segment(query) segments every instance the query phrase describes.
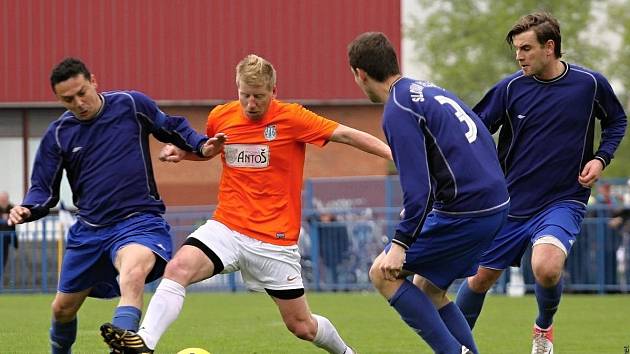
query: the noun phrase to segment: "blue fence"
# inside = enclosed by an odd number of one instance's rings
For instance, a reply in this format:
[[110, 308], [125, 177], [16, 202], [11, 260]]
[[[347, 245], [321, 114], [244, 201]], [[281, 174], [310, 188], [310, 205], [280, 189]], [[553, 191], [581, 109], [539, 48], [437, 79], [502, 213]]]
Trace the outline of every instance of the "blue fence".
[[[371, 290], [368, 273], [372, 261], [382, 250], [398, 221], [402, 197], [395, 177], [368, 177], [344, 179], [313, 179], [305, 183], [303, 222], [299, 246], [302, 256], [303, 277], [309, 290], [336, 291]], [[630, 236], [608, 226], [611, 214], [620, 205], [593, 203], [585, 219], [581, 233], [567, 261], [565, 272], [565, 291], [601, 293], [630, 291]], [[55, 292], [66, 227], [55, 214], [40, 221], [19, 226], [16, 234], [3, 233], [2, 238], [10, 242], [0, 242], [0, 265], [6, 263], [0, 274], [0, 293]], [[175, 248], [179, 247], [190, 232], [203, 223], [212, 215], [213, 206], [169, 208], [166, 217], [172, 227], [171, 232]], [[245, 289], [239, 273], [228, 275], [221, 275], [190, 287], [194, 291], [237, 291]], [[527, 290], [533, 290], [533, 277], [529, 263], [530, 250], [524, 258], [522, 272]], [[507, 271], [494, 288], [498, 292], [505, 292], [510, 277]], [[627, 191], [620, 187], [618, 191]]]

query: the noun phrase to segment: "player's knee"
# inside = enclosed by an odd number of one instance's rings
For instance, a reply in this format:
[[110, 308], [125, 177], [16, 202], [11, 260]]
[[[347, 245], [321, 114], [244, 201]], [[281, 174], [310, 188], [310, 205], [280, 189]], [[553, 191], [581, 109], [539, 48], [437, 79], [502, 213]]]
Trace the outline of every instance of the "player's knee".
[[482, 271], [479, 271], [475, 276], [467, 278], [469, 288], [473, 291], [477, 293], [484, 293], [490, 290], [495, 283], [499, 276], [494, 276], [494, 274]]
[[191, 267], [187, 261], [181, 257], [175, 257], [169, 262], [168, 262], [164, 272], [164, 277], [175, 281], [183, 285], [189, 284], [193, 278], [195, 274], [195, 270]]
[[56, 300], [55, 299], [51, 305], [52, 314], [55, 320], [62, 322], [68, 322], [73, 319], [76, 315], [80, 306], [75, 304], [66, 303]]
[[317, 326], [312, 321], [295, 319], [290, 321], [286, 322], [287, 329], [297, 337], [303, 340], [309, 341], [313, 341], [317, 333]]
[[541, 265], [534, 268], [533, 270], [536, 280], [541, 286], [546, 287], [551, 287], [557, 284], [561, 278], [562, 272], [562, 268], [560, 268]]

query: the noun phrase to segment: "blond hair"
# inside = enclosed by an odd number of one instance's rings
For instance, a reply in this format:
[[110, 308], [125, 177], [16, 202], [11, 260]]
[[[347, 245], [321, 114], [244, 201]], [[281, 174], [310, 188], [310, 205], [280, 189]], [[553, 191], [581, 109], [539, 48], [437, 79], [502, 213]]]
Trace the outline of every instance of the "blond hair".
[[236, 84], [239, 85], [239, 80], [250, 86], [261, 86], [265, 85], [270, 91], [276, 85], [276, 72], [272, 64], [265, 59], [254, 54], [250, 54], [238, 63], [236, 67]]

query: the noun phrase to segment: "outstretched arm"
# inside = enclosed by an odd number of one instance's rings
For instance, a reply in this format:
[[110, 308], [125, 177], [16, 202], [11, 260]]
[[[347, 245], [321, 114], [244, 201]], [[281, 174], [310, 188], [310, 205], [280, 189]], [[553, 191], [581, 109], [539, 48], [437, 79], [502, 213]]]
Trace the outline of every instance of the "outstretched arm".
[[329, 140], [334, 142], [343, 143], [352, 146], [361, 150], [384, 158], [392, 161], [392, 156], [391, 151], [388, 145], [379, 139], [368, 133], [340, 124], [334, 131]]
[[170, 144], [165, 145], [160, 152], [159, 157], [160, 161], [177, 163], [182, 160], [201, 161], [209, 160], [219, 154], [223, 149], [224, 144], [228, 137], [223, 133], [218, 133], [213, 137], [209, 138], [200, 149], [203, 158], [194, 153], [183, 150], [174, 145]]

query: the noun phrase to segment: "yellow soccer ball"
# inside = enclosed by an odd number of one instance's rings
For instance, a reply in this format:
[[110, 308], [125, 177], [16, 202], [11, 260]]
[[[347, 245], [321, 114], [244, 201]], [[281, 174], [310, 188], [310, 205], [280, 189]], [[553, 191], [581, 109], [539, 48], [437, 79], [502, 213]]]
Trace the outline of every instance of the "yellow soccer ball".
[[177, 354], [210, 354], [209, 352], [203, 349], [199, 348], [187, 348], [178, 352]]

